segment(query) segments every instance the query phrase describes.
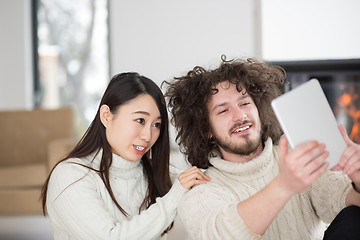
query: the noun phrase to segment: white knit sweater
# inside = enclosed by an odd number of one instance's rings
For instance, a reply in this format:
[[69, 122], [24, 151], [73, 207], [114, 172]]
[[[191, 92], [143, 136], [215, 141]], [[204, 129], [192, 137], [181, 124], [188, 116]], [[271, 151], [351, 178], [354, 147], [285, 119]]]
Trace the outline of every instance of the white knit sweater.
[[266, 142], [264, 150], [258, 157], [247, 163], [233, 163], [217, 157], [209, 159], [212, 166], [205, 172], [213, 179], [208, 183], [194, 187], [184, 196], [180, 202], [178, 210], [179, 217], [187, 230], [188, 234], [194, 239], [204, 239], [208, 240], [215, 239], [269, 239], [280, 240], [321, 239], [325, 226], [324, 222], [329, 223], [345, 205], [345, 198], [351, 186], [347, 177], [341, 173], [328, 171], [324, 174], [309, 188], [305, 192], [293, 196], [274, 220], [264, 235], [260, 236], [253, 234], [246, 226], [237, 212], [237, 204], [258, 192], [278, 175], [278, 146], [274, 147], [270, 139]]
[[52, 173], [49, 184], [47, 196], [47, 208], [54, 234], [54, 239], [108, 239], [160, 239], [163, 232], [171, 223], [176, 215], [176, 211], [179, 200], [187, 190], [182, 187], [177, 179], [169, 192], [163, 198], [157, 198], [156, 203], [151, 206], [147, 210], [143, 210], [139, 216], [139, 208], [144, 199], [147, 188], [147, 182], [143, 174], [143, 169], [140, 161], [136, 162], [128, 161], [113, 153], [113, 163], [110, 169], [110, 181], [115, 196], [121, 207], [130, 215], [127, 219], [117, 208], [112, 200], [101, 179], [97, 173], [73, 162], [87, 165], [97, 169], [99, 168], [101, 154], [101, 150], [92, 162], [93, 156], [82, 159], [69, 159], [59, 164]]

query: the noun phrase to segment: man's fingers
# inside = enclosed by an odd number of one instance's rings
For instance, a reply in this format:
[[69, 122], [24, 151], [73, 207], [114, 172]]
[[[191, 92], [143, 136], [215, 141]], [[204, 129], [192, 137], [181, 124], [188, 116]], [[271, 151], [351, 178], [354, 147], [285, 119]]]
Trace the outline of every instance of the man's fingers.
[[310, 185], [314, 182], [327, 170], [329, 166], [329, 162], [323, 162], [320, 166], [319, 168], [318, 168], [310, 174], [309, 179], [308, 177], [309, 185]]
[[309, 141], [302, 144], [301, 144], [295, 148], [294, 149], [290, 154], [291, 154], [293, 159], [305, 159], [309, 158], [311, 159], [320, 154], [325, 149], [325, 145], [324, 144], [320, 144], [316, 141]]
[[327, 151], [323, 151], [322, 153], [314, 158], [305, 165], [304, 170], [305, 170], [309, 173], [307, 174], [311, 174], [319, 169], [320, 166], [324, 163], [325, 159], [329, 156], [329, 152]]

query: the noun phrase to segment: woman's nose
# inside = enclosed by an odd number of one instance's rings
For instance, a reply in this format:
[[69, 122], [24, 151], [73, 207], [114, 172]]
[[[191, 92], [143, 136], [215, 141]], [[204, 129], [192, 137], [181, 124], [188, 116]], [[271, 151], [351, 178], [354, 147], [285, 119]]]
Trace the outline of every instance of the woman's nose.
[[141, 138], [145, 140], [147, 142], [149, 142], [151, 139], [151, 128], [149, 127], [144, 127], [141, 133]]

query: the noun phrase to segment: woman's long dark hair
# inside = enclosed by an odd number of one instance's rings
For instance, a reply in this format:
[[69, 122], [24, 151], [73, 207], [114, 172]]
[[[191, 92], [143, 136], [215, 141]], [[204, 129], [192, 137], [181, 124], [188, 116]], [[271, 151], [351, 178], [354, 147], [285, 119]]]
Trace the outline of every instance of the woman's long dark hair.
[[[151, 159], [148, 153], [144, 155], [141, 160], [143, 167], [144, 174], [148, 181], [148, 191], [139, 209], [139, 213], [143, 208], [148, 208], [151, 204], [155, 203], [155, 198], [164, 196], [168, 192], [172, 185], [169, 173], [169, 166], [170, 148], [168, 126], [168, 115], [164, 97], [159, 87], [151, 80], [136, 73], [123, 73], [114, 76], [111, 80], [101, 100], [96, 116], [80, 141], [70, 153], [58, 163], [70, 158], [83, 158], [93, 153], [98, 154], [102, 148], [101, 162], [99, 169], [94, 169], [90, 167], [83, 165], [93, 171], [98, 172], [117, 208], [126, 216], [129, 216], [116, 200], [111, 187], [109, 177], [109, 169], [112, 163], [112, 151], [105, 134], [105, 128], [100, 120], [100, 108], [104, 103], [108, 106], [114, 115], [120, 106], [141, 94], [148, 94], [154, 98], [161, 115], [161, 124], [160, 135], [151, 150]], [[46, 206], [48, 186], [51, 174], [56, 166], [52, 170], [42, 188], [41, 196], [43, 212], [44, 216], [46, 212]]]

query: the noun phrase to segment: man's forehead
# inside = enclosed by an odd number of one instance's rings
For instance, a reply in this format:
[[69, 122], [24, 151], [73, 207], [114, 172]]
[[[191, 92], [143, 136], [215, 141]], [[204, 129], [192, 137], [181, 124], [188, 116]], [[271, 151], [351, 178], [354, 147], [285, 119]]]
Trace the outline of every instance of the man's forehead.
[[235, 89], [240, 93], [243, 95], [247, 95], [246, 90], [244, 86], [241, 85], [243, 84], [238, 83], [234, 83], [227, 80], [220, 82], [213, 86], [212, 91], [212, 95], [214, 95], [220, 92], [220, 91], [222, 92], [224, 90]]
[[209, 109], [212, 110], [216, 109], [218, 107], [225, 106], [230, 103], [234, 101], [240, 101], [247, 98], [251, 98], [250, 97], [244, 88], [240, 89], [243, 90], [240, 92], [238, 88], [237, 89], [235, 84], [229, 85], [226, 88], [226, 85], [219, 85], [218, 83], [219, 88], [217, 92], [213, 93], [208, 104]]

